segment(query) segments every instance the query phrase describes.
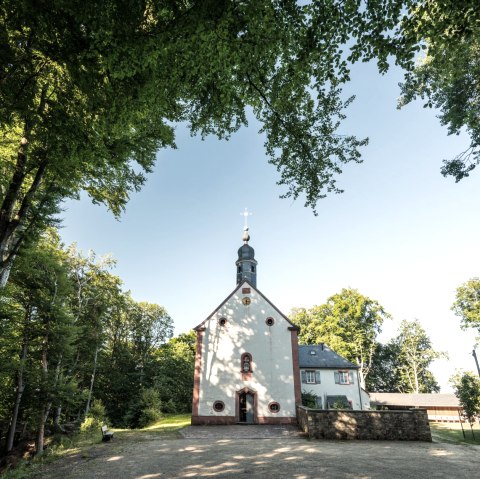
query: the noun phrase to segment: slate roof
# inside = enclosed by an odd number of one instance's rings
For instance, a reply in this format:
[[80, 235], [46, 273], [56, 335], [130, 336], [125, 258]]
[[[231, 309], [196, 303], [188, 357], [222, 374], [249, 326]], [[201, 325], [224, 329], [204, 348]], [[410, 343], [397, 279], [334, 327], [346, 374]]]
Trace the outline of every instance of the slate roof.
[[425, 393], [421, 394], [397, 393], [374, 393], [369, 393], [371, 403], [374, 403], [380, 405], [410, 407], [442, 407], [461, 408], [457, 397], [453, 394], [429, 394]]
[[348, 361], [336, 353], [324, 344], [317, 345], [299, 345], [299, 368], [339, 368], [358, 369], [358, 366]]

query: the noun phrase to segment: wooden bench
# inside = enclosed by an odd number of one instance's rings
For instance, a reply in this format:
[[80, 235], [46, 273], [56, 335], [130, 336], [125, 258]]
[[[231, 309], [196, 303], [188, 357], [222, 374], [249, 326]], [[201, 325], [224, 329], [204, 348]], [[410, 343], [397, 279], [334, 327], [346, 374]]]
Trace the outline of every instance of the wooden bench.
[[102, 441], [106, 442], [111, 440], [113, 437], [114, 433], [108, 430], [108, 427], [104, 425], [104, 426], [101, 427], [102, 435]]

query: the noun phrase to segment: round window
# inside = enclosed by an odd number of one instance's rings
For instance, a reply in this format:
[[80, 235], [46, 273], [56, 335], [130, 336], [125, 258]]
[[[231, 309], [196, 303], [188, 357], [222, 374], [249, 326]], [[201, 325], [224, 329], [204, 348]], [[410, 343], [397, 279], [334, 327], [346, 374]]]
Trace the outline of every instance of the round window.
[[227, 322], [227, 319], [223, 317], [221, 318], [220, 318], [218, 322], [220, 326], [225, 326]]
[[252, 300], [248, 297], [245, 297], [242, 299], [242, 303], [245, 305], [250, 305], [251, 301]]
[[224, 410], [225, 406], [223, 402], [221, 401], [215, 401], [213, 405], [213, 407], [214, 411], [218, 412], [222, 412]]
[[278, 402], [271, 402], [268, 406], [270, 412], [274, 413], [278, 413], [280, 410], [280, 406]]
[[268, 317], [265, 322], [269, 326], [273, 326], [275, 322], [273, 318], [272, 317]]

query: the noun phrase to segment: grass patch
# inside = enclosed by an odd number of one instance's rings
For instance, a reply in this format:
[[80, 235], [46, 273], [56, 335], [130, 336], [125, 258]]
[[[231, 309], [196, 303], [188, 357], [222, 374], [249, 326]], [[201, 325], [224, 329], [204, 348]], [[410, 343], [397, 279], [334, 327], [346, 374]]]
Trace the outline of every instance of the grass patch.
[[480, 426], [478, 423], [474, 425], [473, 430], [475, 435], [475, 439], [473, 439], [471, 430], [469, 424], [463, 424], [463, 428], [465, 432], [465, 439], [463, 436], [462, 429], [460, 423], [447, 423], [431, 422], [430, 426], [432, 434], [432, 438], [436, 441], [454, 444], [469, 444], [480, 445]]
[[191, 414], [169, 414], [153, 424], [142, 429], [112, 429], [115, 433], [115, 438], [126, 438], [147, 436], [147, 437], [153, 434], [172, 439], [181, 438], [179, 431], [190, 424], [191, 420]]

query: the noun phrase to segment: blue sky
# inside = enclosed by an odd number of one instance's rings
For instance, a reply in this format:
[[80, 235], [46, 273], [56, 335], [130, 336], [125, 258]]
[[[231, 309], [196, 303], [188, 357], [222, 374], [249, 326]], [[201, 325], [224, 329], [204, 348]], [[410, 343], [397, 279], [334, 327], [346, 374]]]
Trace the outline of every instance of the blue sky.
[[316, 217], [301, 201], [281, 200], [276, 169], [268, 164], [258, 124], [253, 120], [228, 141], [193, 138], [182, 125], [177, 128], [177, 150], [159, 151], [156, 167], [142, 191], [133, 196], [119, 222], [104, 207], [92, 205], [87, 197], [65, 204], [62, 237], [67, 244], [76, 241], [82, 250], [92, 249], [99, 255], [110, 253], [119, 261], [115, 270], [135, 299], [162, 304], [173, 318], [177, 333], [186, 331], [203, 321], [235, 287], [235, 263], [243, 229], [242, 212], [246, 206], [253, 214], [249, 219], [251, 238], [258, 262], [257, 287], [287, 315], [293, 307], [309, 307], [321, 303], [344, 287], [352, 287], [381, 303], [394, 319], [385, 325], [382, 339], [386, 340], [395, 334], [401, 319], [419, 319], [431, 338], [436, 349], [449, 352], [450, 360], [437, 360], [433, 369], [445, 392], [455, 368], [475, 369], [471, 354], [475, 333], [460, 331], [458, 320], [450, 310], [457, 286], [472, 277], [479, 276], [480, 225], [478, 220], [480, 171], [457, 184], [440, 175], [441, 159], [452, 157], [468, 146], [467, 136], [448, 136], [433, 111], [422, 108], [421, 103], [412, 104], [399, 111], [395, 108], [402, 74], [397, 68], [381, 78], [373, 65], [356, 65], [345, 95], [356, 94], [357, 98], [349, 108], [341, 132], [370, 138], [370, 144], [362, 150], [364, 163], [348, 165], [338, 180], [345, 193], [328, 197], [318, 204]]

